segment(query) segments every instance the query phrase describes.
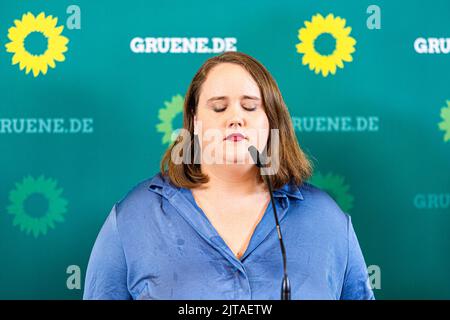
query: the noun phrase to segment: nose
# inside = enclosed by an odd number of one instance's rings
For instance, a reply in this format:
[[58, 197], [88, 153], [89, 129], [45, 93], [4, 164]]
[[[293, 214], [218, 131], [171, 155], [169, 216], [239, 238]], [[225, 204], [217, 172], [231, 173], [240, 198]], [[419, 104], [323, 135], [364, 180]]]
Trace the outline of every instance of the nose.
[[227, 121], [227, 128], [240, 127], [244, 126], [245, 121], [242, 113], [239, 105], [239, 107], [230, 108], [231, 110], [229, 119]]
[[241, 127], [243, 126], [243, 122], [242, 118], [238, 117], [231, 118], [233, 119], [228, 120], [227, 128]]

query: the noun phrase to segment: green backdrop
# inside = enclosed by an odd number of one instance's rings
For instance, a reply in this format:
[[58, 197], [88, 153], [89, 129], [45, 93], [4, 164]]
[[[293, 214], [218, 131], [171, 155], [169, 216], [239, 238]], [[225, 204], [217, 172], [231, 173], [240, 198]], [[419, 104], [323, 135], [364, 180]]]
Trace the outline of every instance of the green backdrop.
[[[203, 1], [25, 1], [5, 0], [0, 5], [0, 299], [80, 299], [89, 255], [98, 232], [113, 204], [124, 196], [134, 185], [156, 173], [170, 133], [182, 124], [180, 108], [184, 94], [195, 72], [206, 59], [219, 53], [188, 52], [184, 53], [137, 53], [132, 51], [132, 40], [137, 38], [235, 38], [234, 49], [250, 54], [262, 62], [275, 77], [291, 113], [300, 145], [314, 162], [315, 172], [312, 182], [330, 193], [344, 210], [351, 215], [367, 264], [378, 268], [377, 299], [422, 298], [450, 299], [450, 293], [450, 100], [450, 38], [450, 1]], [[343, 18], [356, 44], [350, 58], [333, 74], [317, 74], [302, 62], [306, 53], [297, 52], [299, 29], [324, 26], [323, 22], [304, 24], [318, 14]], [[337, 54], [337, 38], [324, 30], [314, 43], [315, 52], [325, 55]], [[53, 57], [59, 60], [44, 74], [26, 73], [26, 65], [42, 71], [43, 65], [20, 54], [13, 60], [21, 45], [21, 34], [26, 53], [51, 57], [43, 64], [50, 65]], [[68, 266], [79, 266], [82, 288], [77, 288], [76, 275]], [[47, 34], [31, 31], [43, 25], [47, 22]], [[45, 18], [51, 15], [59, 19], [54, 26]], [[64, 26], [61, 34], [55, 29]]]

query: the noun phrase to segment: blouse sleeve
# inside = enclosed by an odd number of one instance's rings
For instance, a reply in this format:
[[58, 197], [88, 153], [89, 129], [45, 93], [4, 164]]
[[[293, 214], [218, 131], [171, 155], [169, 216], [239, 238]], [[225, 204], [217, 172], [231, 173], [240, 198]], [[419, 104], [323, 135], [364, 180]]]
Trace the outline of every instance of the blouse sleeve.
[[117, 228], [116, 211], [116, 206], [115, 204], [103, 225], [98, 235], [90, 256], [86, 274], [84, 289], [83, 299], [120, 300], [125, 300], [132, 299], [127, 287], [127, 268], [125, 256]]
[[348, 256], [346, 269], [344, 279], [343, 287], [341, 295], [341, 299], [348, 300], [375, 300], [373, 292], [369, 285], [367, 268], [352, 224], [350, 216], [348, 216]]

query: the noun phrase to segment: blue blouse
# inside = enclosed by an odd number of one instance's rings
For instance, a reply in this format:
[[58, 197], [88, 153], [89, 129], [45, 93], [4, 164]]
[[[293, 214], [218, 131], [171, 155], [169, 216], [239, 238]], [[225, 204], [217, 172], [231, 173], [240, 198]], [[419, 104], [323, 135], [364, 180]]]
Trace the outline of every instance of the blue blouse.
[[[83, 299], [228, 299], [242, 300], [259, 299], [279, 299], [283, 272], [282, 258], [271, 203], [267, 208], [262, 218], [255, 229], [245, 253], [238, 259], [224, 241], [195, 201], [190, 189], [176, 187], [164, 176], [159, 173], [153, 177], [138, 184], [121, 200], [115, 203], [96, 240], [89, 260], [85, 282]], [[343, 212], [327, 193], [305, 182], [300, 187], [294, 184], [287, 184], [273, 193], [287, 254], [287, 270], [291, 284], [291, 299], [375, 299], [369, 284], [366, 266], [349, 216]]]

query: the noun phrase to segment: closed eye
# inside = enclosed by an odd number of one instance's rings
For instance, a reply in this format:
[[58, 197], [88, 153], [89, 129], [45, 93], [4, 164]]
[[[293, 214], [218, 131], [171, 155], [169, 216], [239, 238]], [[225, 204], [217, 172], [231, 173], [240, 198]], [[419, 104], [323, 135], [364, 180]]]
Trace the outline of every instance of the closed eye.
[[[227, 107], [225, 106], [226, 107], [221, 107], [213, 106], [213, 111], [217, 112], [220, 113], [218, 112], [223, 112], [225, 111]], [[244, 110], [249, 111], [255, 111], [257, 108], [257, 106], [252, 106], [248, 107], [246, 106], [242, 106]]]
[[213, 106], [213, 110], [216, 112], [221, 112], [225, 111], [226, 107], [221, 108], [219, 107], [220, 108], [214, 107]]

